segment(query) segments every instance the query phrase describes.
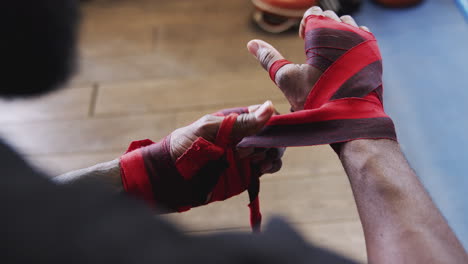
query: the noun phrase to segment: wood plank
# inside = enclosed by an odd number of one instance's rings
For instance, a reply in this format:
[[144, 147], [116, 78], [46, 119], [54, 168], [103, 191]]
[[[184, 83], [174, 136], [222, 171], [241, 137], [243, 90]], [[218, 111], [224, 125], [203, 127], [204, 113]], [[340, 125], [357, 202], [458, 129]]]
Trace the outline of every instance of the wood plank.
[[113, 58], [103, 57], [82, 58], [80, 62], [80, 66], [77, 74], [72, 81], [79, 84], [84, 83], [117, 83], [125, 81], [133, 81], [149, 79], [156, 79], [160, 80], [169, 79], [177, 79], [181, 76], [188, 76], [191, 74], [184, 66], [182, 62], [175, 61], [165, 55], [152, 54], [133, 54], [128, 56], [114, 57]]
[[[312, 177], [305, 175], [284, 180], [266, 181], [262, 181], [260, 196], [262, 212], [266, 219], [273, 215], [281, 215], [287, 217], [290, 221], [300, 223], [307, 223], [321, 221], [350, 220], [358, 220], [357, 211], [349, 184], [347, 178], [340, 173], [336, 174], [327, 174], [315, 175]], [[184, 213], [167, 215], [166, 217], [182, 226], [187, 231], [231, 228], [248, 227], [249, 223], [248, 200], [248, 195], [244, 192], [243, 194], [223, 202], [213, 203], [203, 207], [193, 209]]]
[[[160, 26], [160, 31], [157, 41], [157, 53], [164, 54], [170, 56], [172, 60], [183, 63], [184, 67], [196, 72], [200, 76], [210, 77], [212, 74], [228, 72], [239, 78], [250, 75], [249, 71], [255, 71], [262, 68], [258, 61], [247, 51], [246, 46], [247, 42], [253, 39], [260, 38], [270, 43], [282, 52], [285, 57], [295, 62], [304, 62], [304, 54], [303, 41], [295, 34], [288, 34], [279, 36], [273, 35], [265, 35], [252, 28], [249, 23], [249, 17], [242, 17], [228, 23], [214, 23], [210, 21], [203, 23], [201, 19], [194, 19], [199, 22], [174, 23]], [[269, 80], [267, 73], [263, 72], [259, 76]]]
[[104, 57], [111, 58], [149, 53], [153, 50], [153, 37], [154, 23], [152, 23], [154, 15], [150, 13], [141, 1], [136, 0], [131, 2], [121, 1], [93, 1], [93, 3], [82, 3], [83, 15], [80, 34], [80, 55], [85, 58], [100, 58]]
[[41, 97], [26, 99], [6, 100], [4, 99], [0, 100], [0, 122], [24, 122], [26, 121], [68, 119], [84, 118], [88, 116], [89, 109], [92, 95], [92, 87], [88, 86], [75, 89], [63, 89]]
[[[81, 70], [76, 82], [116, 82], [122, 80], [130, 80], [174, 77], [171, 72], [177, 73], [177, 79], [189, 76], [209, 76], [214, 73], [229, 72], [233, 74], [260, 67], [247, 51], [244, 45], [251, 39], [261, 37], [281, 49], [290, 60], [303, 61], [303, 42], [294, 33], [280, 36], [262, 34], [250, 26], [250, 8], [242, 4], [222, 2], [217, 1], [203, 4], [185, 2], [171, 3], [158, 1], [157, 8], [143, 9], [145, 2], [133, 5], [119, 4], [105, 4], [100, 9], [98, 4], [92, 8], [86, 8], [81, 40], [83, 60]], [[238, 12], [218, 12], [227, 8], [231, 10], [238, 10]]]
[[[165, 81], [141, 81], [137, 82], [121, 83], [110, 85], [103, 84], [100, 88], [99, 95], [97, 99], [96, 110], [96, 115], [108, 115], [178, 111], [189, 111], [195, 109], [218, 109], [262, 103], [268, 99], [281, 103], [286, 102], [280, 90], [269, 80], [265, 77], [265, 73], [258, 69], [257, 73], [244, 76], [242, 78], [234, 76], [230, 74], [216, 75], [208, 78], [200, 78]], [[206, 110], [205, 113], [211, 113]]]
[[208, 62], [213, 66], [221, 66], [241, 69], [246, 68], [260, 67], [259, 63], [253, 58], [247, 50], [246, 45], [248, 41], [259, 38], [270, 43], [283, 53], [284, 56], [293, 61], [304, 62], [304, 46], [303, 41], [296, 32], [280, 35], [266, 34], [251, 27], [249, 16], [238, 16], [238, 18], [227, 23], [225, 19], [220, 23], [198, 19], [191, 21], [181, 22], [175, 21], [171, 23], [160, 25], [161, 31], [158, 37], [158, 51], [167, 54], [171, 54], [174, 58], [183, 59], [187, 64], [196, 63], [201, 61]]
[[170, 116], [154, 115], [144, 115], [140, 116], [102, 118], [75, 120], [68, 120], [52, 122], [36, 122], [16, 124], [6, 124], [0, 127], [0, 134], [20, 150], [23, 154], [34, 155], [56, 154], [92, 152], [108, 152], [112, 151], [123, 152], [131, 141], [141, 139], [149, 138], [157, 140], [169, 134], [175, 128], [175, 123], [174, 118]]
[[317, 175], [330, 174], [328, 173], [338, 174], [347, 179], [343, 168], [337, 156], [334, 152], [327, 144], [323, 146], [301, 147], [287, 149], [283, 158], [283, 165], [280, 171], [270, 177], [265, 177], [264, 180], [275, 179], [287, 179], [301, 175], [304, 175], [308, 177], [314, 177]]

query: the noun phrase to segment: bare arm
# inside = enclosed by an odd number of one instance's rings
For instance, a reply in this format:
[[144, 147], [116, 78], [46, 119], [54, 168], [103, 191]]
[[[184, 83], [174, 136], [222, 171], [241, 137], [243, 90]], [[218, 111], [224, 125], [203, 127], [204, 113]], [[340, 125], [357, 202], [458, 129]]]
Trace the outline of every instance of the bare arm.
[[351, 184], [364, 230], [368, 254], [369, 263], [468, 263], [468, 257], [463, 247], [433, 202], [403, 155], [397, 142], [389, 140], [356, 140], [344, 144], [341, 153], [340, 158], [347, 173]]
[[78, 170], [66, 173], [56, 177], [54, 179], [57, 183], [66, 184], [80, 181], [89, 180], [98, 180], [113, 188], [117, 191], [123, 191], [123, 188], [121, 178], [119, 159], [116, 159], [111, 161], [98, 164], [91, 167]]
[[[213, 141], [224, 118], [219, 116], [211, 115], [206, 115], [188, 126], [180, 128], [171, 133], [170, 142], [170, 157], [174, 162], [191, 146], [198, 137]], [[111, 161], [98, 164], [91, 167], [66, 173], [55, 178], [55, 182], [65, 184], [83, 181], [96, 181], [118, 191], [124, 191], [122, 180], [120, 158]], [[270, 118], [275, 111], [272, 102], [268, 101], [261, 105], [254, 105], [247, 108], [249, 112], [238, 115], [237, 120], [233, 127], [231, 137], [240, 139], [247, 135], [256, 134]], [[244, 158], [252, 158], [252, 164], [261, 169], [261, 173], [274, 173], [280, 169], [282, 165], [281, 157], [285, 151], [282, 149], [248, 148], [238, 152]], [[226, 112], [234, 109], [227, 109]], [[161, 157], [156, 155], [156, 159]], [[161, 152], [160, 155], [166, 155]]]

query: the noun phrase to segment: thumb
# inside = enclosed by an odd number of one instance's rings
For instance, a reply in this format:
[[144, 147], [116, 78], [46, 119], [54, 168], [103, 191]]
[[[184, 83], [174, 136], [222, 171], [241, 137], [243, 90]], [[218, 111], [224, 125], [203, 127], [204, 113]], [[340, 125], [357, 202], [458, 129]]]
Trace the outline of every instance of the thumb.
[[255, 56], [262, 66], [266, 71], [269, 71], [273, 63], [284, 58], [278, 50], [277, 50], [271, 45], [264, 41], [260, 40], [252, 40], [247, 43], [247, 48], [252, 55]]
[[236, 140], [240, 140], [244, 137], [253, 135], [259, 132], [271, 118], [275, 111], [273, 105], [271, 101], [267, 101], [257, 109], [247, 114], [243, 114], [238, 116], [235, 124], [232, 131], [232, 135]]

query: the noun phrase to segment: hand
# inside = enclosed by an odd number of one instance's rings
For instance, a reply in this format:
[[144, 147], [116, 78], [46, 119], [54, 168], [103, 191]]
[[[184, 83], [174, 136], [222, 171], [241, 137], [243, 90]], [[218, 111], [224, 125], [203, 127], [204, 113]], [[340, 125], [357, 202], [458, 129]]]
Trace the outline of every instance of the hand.
[[[206, 115], [188, 126], [175, 130], [171, 135], [170, 150], [173, 161], [175, 161], [200, 137], [213, 143], [214, 142], [219, 128], [224, 118], [224, 117], [212, 115]], [[275, 112], [272, 102], [268, 101], [261, 105], [255, 105], [248, 108], [249, 114], [242, 114], [238, 116], [231, 135], [234, 142], [238, 142], [243, 138], [258, 133], [264, 126]], [[280, 170], [282, 163], [281, 158], [284, 152], [282, 148], [244, 148], [236, 150], [241, 158], [250, 158], [254, 166], [260, 168], [261, 174], [270, 173], [274, 173]]]
[[[275, 82], [284, 94], [294, 111], [303, 110], [305, 102], [312, 88], [322, 74], [325, 68], [316, 66], [321, 63], [317, 63], [318, 56], [313, 56], [307, 60], [307, 64], [289, 64], [284, 66], [276, 73]], [[284, 58], [273, 46], [261, 40], [251, 40], [247, 45], [249, 52], [255, 56], [265, 70], [269, 71], [273, 63]], [[324, 11], [319, 7], [315, 6], [306, 11], [302, 20], [299, 32], [300, 37], [305, 40], [307, 46], [313, 46], [312, 43], [316, 42], [320, 36], [305, 37], [305, 18], [311, 15], [319, 15], [328, 17], [337, 21], [345, 23], [353, 26], [358, 27], [353, 18], [349, 16], [338, 17], [333, 11]], [[360, 27], [362, 30], [369, 31], [368, 27]]]

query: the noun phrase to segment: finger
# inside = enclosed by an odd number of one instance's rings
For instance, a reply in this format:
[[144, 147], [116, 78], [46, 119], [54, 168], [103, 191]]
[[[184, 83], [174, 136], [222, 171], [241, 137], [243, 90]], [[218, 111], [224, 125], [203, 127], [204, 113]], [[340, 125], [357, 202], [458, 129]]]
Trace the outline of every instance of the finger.
[[360, 29], [364, 30], [368, 32], [370, 32], [370, 29], [368, 27], [364, 26], [360, 26]]
[[261, 40], [252, 40], [247, 43], [247, 48], [251, 54], [255, 56], [265, 70], [269, 71], [273, 63], [284, 58], [273, 46]]
[[267, 157], [270, 159], [274, 160], [282, 158], [283, 154], [284, 156], [285, 148], [272, 148], [267, 151]]
[[250, 156], [249, 157], [250, 161], [254, 164], [260, 164], [268, 160], [270, 161], [273, 159], [267, 159], [267, 153], [265, 152], [258, 152], [256, 153], [255, 153]]
[[253, 135], [259, 132], [265, 125], [274, 113], [275, 110], [271, 101], [266, 101], [263, 105], [259, 107], [256, 111], [246, 114], [239, 115], [236, 122], [233, 127], [232, 136], [237, 140], [247, 136]]
[[[248, 107], [248, 112], [250, 113], [255, 111], [259, 109], [261, 105], [262, 104], [257, 104], [259, 105], [252, 105]], [[274, 114], [275, 115], [280, 115], [280, 113], [275, 107]]]
[[335, 12], [330, 10], [325, 10], [327, 11], [324, 11], [322, 15], [326, 17], [330, 18], [338, 22], [341, 22], [340, 18], [338, 16]]
[[249, 148], [238, 148], [237, 151], [238, 154], [240, 159], [246, 158], [253, 154], [254, 154], [254, 152], [255, 148], [251, 147]]
[[351, 16], [347, 15], [340, 17], [341, 21], [352, 26], [357, 27], [358, 27], [357, 23], [355, 21]]
[[264, 162], [264, 163], [260, 165], [260, 170], [262, 174], [270, 173], [274, 173], [280, 170], [282, 166], [282, 160], [280, 159], [277, 160]]
[[257, 110], [261, 107], [261, 104], [257, 104], [259, 105], [252, 105], [248, 107], [248, 111], [249, 113], [253, 112]]
[[270, 149], [262, 148], [257, 148], [254, 153], [247, 157], [252, 161], [253, 164], [261, 164], [267, 162], [272, 162], [276, 160], [281, 159], [284, 153], [285, 148], [268, 148]]
[[313, 15], [320, 15], [323, 13], [322, 9], [318, 6], [313, 6], [306, 11], [301, 21], [299, 31], [299, 35], [303, 40], [304, 38], [305, 24], [305, 20], [308, 16]]

